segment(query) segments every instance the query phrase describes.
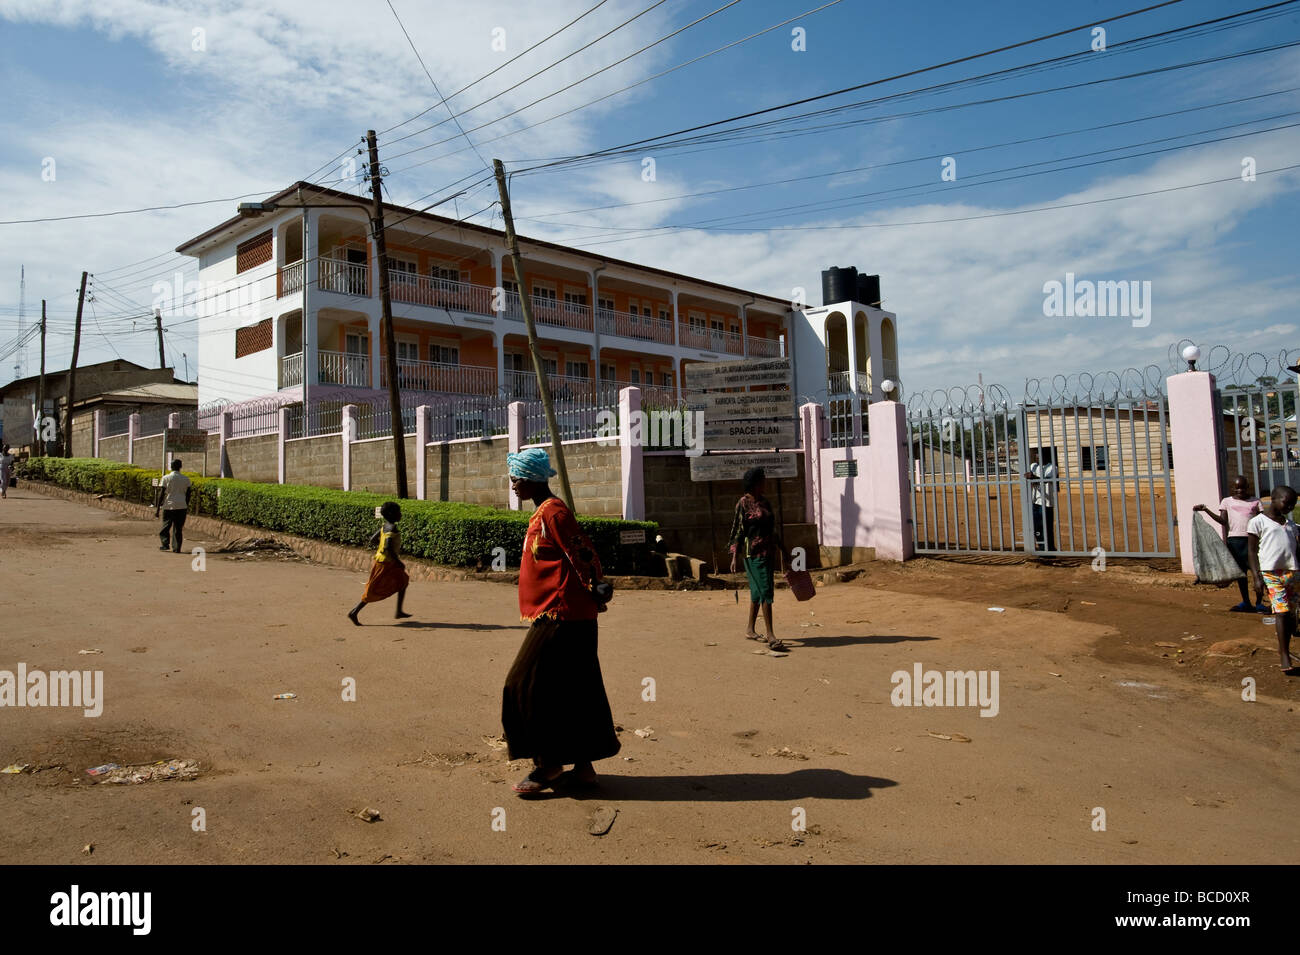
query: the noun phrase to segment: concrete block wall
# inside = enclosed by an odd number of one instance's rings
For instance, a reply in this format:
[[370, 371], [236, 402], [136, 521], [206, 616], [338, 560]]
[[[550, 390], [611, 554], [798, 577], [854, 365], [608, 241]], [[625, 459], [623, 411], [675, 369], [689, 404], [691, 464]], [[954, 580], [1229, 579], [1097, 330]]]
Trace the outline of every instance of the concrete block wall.
[[[621, 450], [617, 443], [606, 445], [593, 441], [564, 442], [564, 450], [568, 474], [574, 498], [574, 505], [580, 515], [618, 518], [622, 516], [622, 470]], [[504, 483], [506, 474], [504, 454], [497, 466]], [[541, 445], [550, 455], [554, 458], [552, 445]], [[558, 491], [559, 486], [557, 478], [552, 480], [552, 490]]]
[[341, 439], [338, 435], [293, 439], [285, 444], [287, 483], [341, 489], [343, 485], [342, 470]]
[[100, 437], [99, 458], [126, 463], [128, 459], [127, 449], [128, 435], [124, 434], [110, 437]]
[[[158, 469], [161, 473], [163, 467], [163, 451], [164, 445], [163, 436], [161, 434], [138, 439], [134, 443], [134, 466], [150, 470]], [[185, 469], [190, 470], [192, 464], [197, 466], [202, 464], [201, 460], [185, 463]]]
[[459, 501], [504, 509], [509, 507], [509, 489], [506, 460], [508, 449], [508, 437], [503, 435], [488, 441], [473, 439], [429, 444], [426, 449], [426, 492], [428, 500], [445, 501]]
[[[735, 506], [743, 491], [741, 481], [691, 482], [689, 460], [684, 454], [659, 454], [651, 452], [643, 457], [646, 519], [658, 522], [669, 549], [709, 560], [716, 549], [719, 562], [727, 563], [727, 540]], [[768, 480], [767, 495], [779, 520], [785, 518], [787, 545], [808, 544], [792, 534], [792, 526], [806, 523], [803, 460], [800, 456], [798, 476], [790, 478]], [[713, 511], [712, 530], [710, 523], [710, 486], [712, 490]]]
[[[397, 486], [394, 469], [394, 451], [391, 437], [353, 442], [351, 446], [351, 489], [386, 494], [396, 494]], [[412, 434], [405, 437], [405, 453], [408, 493], [415, 495], [415, 474], [416, 440]], [[291, 469], [287, 475], [287, 483], [296, 483]]]
[[[239, 480], [266, 483], [276, 483], [278, 475], [278, 434], [273, 433], [240, 438], [232, 438], [227, 441], [226, 452], [230, 467], [230, 477]], [[208, 472], [214, 475], [218, 473], [219, 436], [209, 435]]]

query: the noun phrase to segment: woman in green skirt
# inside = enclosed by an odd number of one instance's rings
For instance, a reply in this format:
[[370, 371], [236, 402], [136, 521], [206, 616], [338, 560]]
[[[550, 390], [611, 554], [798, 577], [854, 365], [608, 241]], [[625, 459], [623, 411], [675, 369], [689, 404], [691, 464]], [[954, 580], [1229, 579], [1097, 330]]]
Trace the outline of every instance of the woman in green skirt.
[[[738, 501], [729, 538], [731, 557], [731, 572], [736, 573], [741, 544], [744, 548], [743, 560], [751, 597], [746, 638], [766, 642], [770, 650], [786, 651], [789, 647], [774, 636], [772, 614], [774, 584], [774, 561], [783, 554], [783, 547], [771, 505], [764, 496], [766, 475], [762, 468], [753, 468], [745, 472], [743, 479], [744, 494]], [[766, 637], [757, 633], [755, 628], [760, 605], [766, 630]]]

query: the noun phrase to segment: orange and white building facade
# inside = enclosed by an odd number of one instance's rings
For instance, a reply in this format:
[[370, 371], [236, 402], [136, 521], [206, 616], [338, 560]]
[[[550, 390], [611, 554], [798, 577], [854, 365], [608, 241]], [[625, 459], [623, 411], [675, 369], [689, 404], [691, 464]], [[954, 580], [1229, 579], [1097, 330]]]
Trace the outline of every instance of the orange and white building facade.
[[[790, 345], [791, 303], [773, 297], [520, 236], [525, 289], [518, 290], [503, 232], [386, 203], [384, 215], [399, 383], [403, 392], [527, 399], [537, 395], [519, 294], [529, 294], [543, 358], [554, 393], [571, 396], [637, 385], [646, 404], [677, 404], [684, 365], [691, 362], [784, 356]], [[199, 310], [199, 402], [238, 402], [278, 395], [286, 400], [388, 388], [376, 250], [369, 236], [368, 202], [358, 196], [299, 182], [266, 201], [275, 208], [254, 218], [235, 217], [179, 246], [177, 252], [198, 258], [200, 293], [210, 305]], [[216, 288], [231, 307], [212, 307]]]

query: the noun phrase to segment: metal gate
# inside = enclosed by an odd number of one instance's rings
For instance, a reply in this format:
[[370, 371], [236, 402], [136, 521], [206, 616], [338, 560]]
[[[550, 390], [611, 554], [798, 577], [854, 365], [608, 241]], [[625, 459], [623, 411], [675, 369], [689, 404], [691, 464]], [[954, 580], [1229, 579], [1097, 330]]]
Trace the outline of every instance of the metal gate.
[[1295, 374], [1287, 367], [1294, 365], [1300, 351], [1281, 352], [1274, 360], [1258, 353], [1245, 355], [1233, 352], [1222, 346], [1213, 346], [1203, 364], [1216, 378], [1215, 402], [1218, 413], [1221, 481], [1226, 493], [1231, 495], [1233, 483], [1238, 476], [1244, 476], [1255, 494], [1264, 499], [1276, 485], [1300, 486], [1300, 449], [1296, 431], [1297, 389]]
[[999, 386], [956, 388], [909, 398], [909, 455], [913, 495], [913, 539], [917, 553], [1030, 553], [1071, 556], [1168, 557], [1176, 554], [1167, 404], [1163, 391], [1164, 373], [1153, 365], [1143, 371], [1055, 377], [1050, 383], [1030, 379], [1018, 404]]

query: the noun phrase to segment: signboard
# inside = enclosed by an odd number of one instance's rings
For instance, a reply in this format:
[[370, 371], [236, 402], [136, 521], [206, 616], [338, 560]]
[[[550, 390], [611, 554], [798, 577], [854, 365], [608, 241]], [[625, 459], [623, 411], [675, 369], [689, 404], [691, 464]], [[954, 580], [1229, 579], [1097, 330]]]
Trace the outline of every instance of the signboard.
[[202, 429], [190, 429], [166, 428], [164, 432], [164, 452], [173, 452], [206, 453], [207, 447], [207, 431]]
[[767, 478], [783, 478], [796, 477], [798, 473], [797, 453], [768, 452], [762, 453], [705, 455], [690, 458], [691, 481], [740, 480], [746, 471], [755, 467], [763, 468]]
[[34, 402], [23, 398], [5, 398], [3, 404], [2, 433], [5, 442], [16, 447], [30, 444], [33, 440]]
[[703, 439], [706, 450], [735, 449], [763, 449], [792, 448], [797, 446], [795, 420], [791, 418], [770, 420], [709, 421], [706, 416]]
[[788, 358], [739, 360], [713, 363], [690, 363], [685, 366], [685, 386], [692, 391], [710, 390], [751, 386], [773, 385], [790, 387], [792, 383], [792, 360]]
[[627, 544], [644, 543], [646, 539], [646, 533], [644, 529], [633, 529], [631, 530], [624, 530], [620, 531], [620, 544]]
[[833, 477], [838, 478], [843, 478], [856, 477], [858, 474], [858, 462], [854, 460], [833, 461]]
[[791, 392], [755, 392], [751, 393], [716, 393], [686, 397], [688, 408], [692, 411], [703, 411], [707, 421], [794, 418], [793, 396]]

